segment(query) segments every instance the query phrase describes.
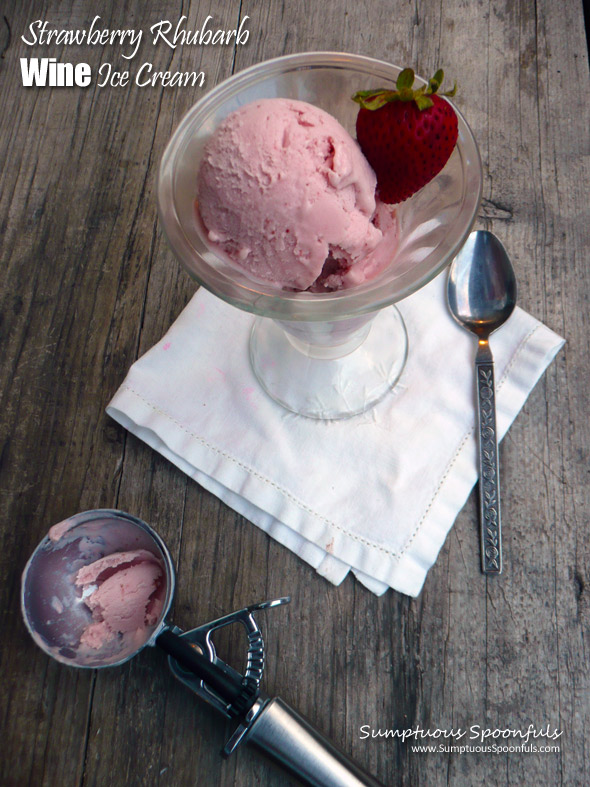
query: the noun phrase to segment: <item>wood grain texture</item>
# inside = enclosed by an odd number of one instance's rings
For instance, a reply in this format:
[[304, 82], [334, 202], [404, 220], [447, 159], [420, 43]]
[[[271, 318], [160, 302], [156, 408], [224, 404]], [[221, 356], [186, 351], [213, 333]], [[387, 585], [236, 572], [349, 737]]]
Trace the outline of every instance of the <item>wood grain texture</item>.
[[[141, 28], [186, 14], [188, 28], [198, 28], [210, 13], [218, 27], [233, 29], [246, 14], [251, 37], [246, 47], [155, 47], [145, 40], [136, 63], [149, 59], [158, 70], [205, 70], [208, 89], [235, 71], [274, 56], [308, 50], [348, 50], [407, 65], [428, 76], [440, 64], [461, 83], [458, 100], [480, 144], [486, 182], [478, 226], [495, 231], [510, 252], [518, 274], [520, 304], [568, 339], [565, 347], [533, 392], [502, 445], [505, 573], [486, 580], [479, 572], [477, 513], [474, 495], [459, 516], [418, 600], [391, 592], [377, 599], [350, 578], [334, 589], [302, 562], [107, 418], [103, 410], [133, 361], [161, 336], [195, 291], [168, 249], [156, 216], [155, 177], [164, 146], [182, 116], [203, 91], [197, 88], [23, 89], [18, 59], [33, 54], [20, 38], [35, 18], [63, 28], [86, 27], [97, 12], [84, 0], [29, 4], [5, 1], [0, 16], [0, 226], [1, 230], [0, 515], [1, 734], [0, 783], [68, 787], [139, 785], [281, 786], [286, 778], [246, 748], [225, 762], [217, 755], [231, 729], [174, 681], [161, 654], [150, 650], [119, 669], [82, 672], [53, 663], [30, 641], [19, 615], [20, 574], [31, 551], [51, 524], [77, 511], [97, 507], [121, 507], [152, 523], [171, 547], [180, 578], [172, 619], [187, 628], [263, 598], [292, 594], [292, 606], [268, 614], [263, 625], [269, 649], [265, 688], [285, 698], [387, 785], [580, 785], [590, 783], [590, 704], [589, 389], [588, 357], [590, 266], [588, 61], [581, 2], [441, 0], [331, 0], [325, 3], [255, 0], [101, 3], [104, 26]], [[470, 726], [526, 729], [529, 723], [563, 730], [559, 754], [418, 754], [400, 740], [360, 740], [359, 727], [447, 729]], [[83, 46], [84, 58], [96, 69], [114, 50]], [[223, 643], [231, 660], [240, 654], [240, 640], [232, 635]], [[68, 58], [64, 49], [37, 46], [34, 54]]]

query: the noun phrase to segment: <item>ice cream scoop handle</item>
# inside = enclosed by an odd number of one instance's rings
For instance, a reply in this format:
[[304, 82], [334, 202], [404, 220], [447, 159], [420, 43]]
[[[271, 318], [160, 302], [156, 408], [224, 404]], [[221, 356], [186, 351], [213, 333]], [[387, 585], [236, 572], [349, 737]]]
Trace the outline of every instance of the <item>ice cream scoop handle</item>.
[[496, 419], [496, 402], [494, 378], [494, 362], [487, 341], [480, 340], [476, 361], [478, 404], [479, 468], [479, 492], [482, 572], [500, 574], [502, 570], [502, 558], [499, 473]]
[[233, 703], [241, 694], [241, 684], [237, 682], [218, 665], [213, 663], [185, 639], [169, 629], [165, 629], [156, 639], [156, 644], [164, 650], [177, 661], [183, 667], [191, 672], [206, 683], [209, 687], [215, 691], [228, 703]]
[[384, 787], [381, 783], [365, 772], [329, 741], [306, 720], [279, 698], [274, 698], [268, 702], [259, 714], [245, 737], [245, 741], [258, 749], [286, 770], [301, 783], [315, 787]]

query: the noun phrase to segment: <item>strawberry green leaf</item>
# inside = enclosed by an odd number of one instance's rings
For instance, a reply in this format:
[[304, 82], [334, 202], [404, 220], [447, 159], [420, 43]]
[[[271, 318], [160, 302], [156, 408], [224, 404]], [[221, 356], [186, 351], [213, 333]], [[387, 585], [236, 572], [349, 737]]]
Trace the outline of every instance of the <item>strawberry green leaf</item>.
[[397, 90], [401, 92], [405, 89], [411, 89], [414, 82], [414, 71], [410, 68], [404, 68], [399, 75], [397, 79], [396, 84]]
[[374, 110], [380, 109], [382, 107], [387, 103], [388, 103], [388, 99], [381, 94], [365, 100], [362, 105], [365, 109]]
[[457, 85], [456, 80], [452, 89], [443, 93], [442, 95], [449, 97], [453, 97], [456, 93], [457, 89]]
[[409, 102], [413, 101], [415, 97], [415, 91], [411, 88], [403, 88], [398, 91], [400, 101]]
[[418, 95], [414, 98], [419, 110], [422, 111], [434, 105], [434, 103], [431, 98], [425, 95]]
[[442, 69], [438, 69], [434, 75], [429, 81], [429, 93], [436, 93], [443, 81], [444, 77], [444, 73]]
[[366, 99], [379, 94], [380, 93], [384, 93], [385, 89], [381, 89], [363, 90], [358, 91], [353, 95], [353, 100], [358, 102], [362, 99]]
[[399, 100], [399, 95], [397, 92], [383, 88], [357, 91], [352, 97], [353, 100], [366, 110], [375, 110], [380, 108], [390, 101]]

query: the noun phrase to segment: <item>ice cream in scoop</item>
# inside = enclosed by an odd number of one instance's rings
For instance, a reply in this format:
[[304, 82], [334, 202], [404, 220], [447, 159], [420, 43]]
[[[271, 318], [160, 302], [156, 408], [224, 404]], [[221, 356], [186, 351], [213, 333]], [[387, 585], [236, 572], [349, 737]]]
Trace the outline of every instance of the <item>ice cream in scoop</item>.
[[375, 277], [390, 264], [396, 250], [397, 228], [395, 209], [375, 200], [376, 176], [356, 142], [333, 116], [303, 101], [275, 98], [255, 101], [234, 111], [223, 120], [207, 143], [198, 175], [197, 208], [210, 242], [220, 254], [254, 278], [290, 290], [330, 291], [358, 285]]
[[134, 641], [139, 648], [146, 640], [151, 628], [158, 622], [163, 608], [161, 589], [163, 578], [163, 567], [161, 561], [145, 548], [133, 551], [113, 553], [83, 567], [76, 573], [75, 584], [81, 589], [84, 602], [91, 612], [93, 620], [84, 630], [79, 644], [94, 649], [99, 649], [119, 636]]

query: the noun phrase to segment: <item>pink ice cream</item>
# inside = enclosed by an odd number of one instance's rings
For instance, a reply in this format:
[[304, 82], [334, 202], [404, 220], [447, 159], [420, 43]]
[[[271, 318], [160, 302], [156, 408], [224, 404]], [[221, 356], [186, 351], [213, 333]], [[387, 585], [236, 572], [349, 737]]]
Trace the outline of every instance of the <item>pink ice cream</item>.
[[157, 557], [144, 548], [132, 551], [112, 553], [82, 568], [76, 574], [75, 585], [81, 588], [84, 602], [91, 611], [94, 622], [89, 624], [82, 633], [80, 644], [92, 649], [99, 649], [119, 636], [134, 640], [138, 647], [146, 641], [150, 628], [157, 624], [163, 608], [163, 600], [160, 592], [163, 582], [163, 565]]
[[304, 102], [279, 98], [258, 100], [235, 111], [224, 119], [206, 145], [198, 176], [197, 206], [209, 240], [223, 256], [255, 278], [286, 289], [320, 291], [333, 290], [358, 285], [376, 276], [390, 264], [396, 248], [397, 223], [393, 209], [375, 200], [376, 177], [358, 145], [336, 119], [324, 111]]

